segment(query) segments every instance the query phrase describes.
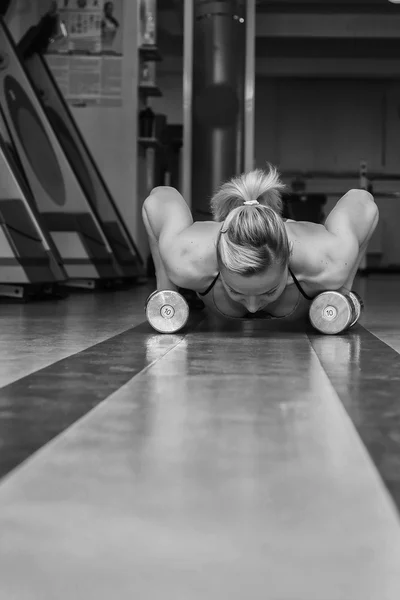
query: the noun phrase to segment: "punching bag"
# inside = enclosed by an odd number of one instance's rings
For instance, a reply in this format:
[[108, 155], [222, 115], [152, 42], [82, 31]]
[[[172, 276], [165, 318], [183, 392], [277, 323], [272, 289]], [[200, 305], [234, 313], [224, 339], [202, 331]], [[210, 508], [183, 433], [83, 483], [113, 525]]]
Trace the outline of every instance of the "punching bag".
[[194, 0], [193, 86], [192, 135], [192, 211], [195, 220], [210, 220], [209, 202], [213, 193], [223, 182], [242, 171], [244, 150], [243, 137], [244, 107], [245, 56], [246, 48], [245, 0]]

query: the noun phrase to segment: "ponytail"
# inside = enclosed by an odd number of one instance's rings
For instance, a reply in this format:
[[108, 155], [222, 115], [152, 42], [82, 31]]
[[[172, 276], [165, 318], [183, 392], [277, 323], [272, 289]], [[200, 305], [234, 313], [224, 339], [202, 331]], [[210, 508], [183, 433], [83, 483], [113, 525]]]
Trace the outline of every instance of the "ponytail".
[[281, 181], [276, 168], [268, 164], [269, 172], [257, 169], [233, 178], [221, 186], [211, 200], [211, 210], [215, 221], [219, 222], [223, 222], [231, 211], [236, 208], [243, 207], [244, 203], [256, 200], [262, 205], [268, 206], [280, 215], [282, 212], [282, 202], [280, 192], [284, 190], [285, 186]]
[[223, 184], [211, 200], [211, 208], [215, 221], [223, 223], [217, 242], [217, 258], [220, 269], [224, 268], [230, 271], [241, 275], [248, 276], [260, 273], [266, 270], [274, 263], [284, 266], [288, 264], [291, 252], [285, 225], [281, 216], [282, 210], [281, 192], [286, 188], [280, 179], [277, 170], [269, 164], [269, 173], [258, 169], [234, 178]]

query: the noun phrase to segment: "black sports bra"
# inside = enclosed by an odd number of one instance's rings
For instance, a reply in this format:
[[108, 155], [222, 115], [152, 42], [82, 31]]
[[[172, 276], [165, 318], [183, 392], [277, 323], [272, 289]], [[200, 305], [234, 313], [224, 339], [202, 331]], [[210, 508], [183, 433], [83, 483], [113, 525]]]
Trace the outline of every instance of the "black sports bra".
[[220, 273], [217, 274], [217, 275], [208, 287], [205, 292], [201, 293], [202, 292], [197, 292], [199, 296], [203, 297], [209, 294], [215, 285], [219, 277]]
[[[292, 277], [295, 284], [302, 296], [306, 299], [310, 301], [314, 299], [312, 298], [305, 293], [296, 277], [294, 275], [290, 268], [289, 267], [289, 272]], [[202, 297], [208, 295], [215, 285], [219, 277], [220, 273], [217, 274], [217, 275], [208, 287], [205, 292], [202, 293], [198, 292], [198, 295]]]

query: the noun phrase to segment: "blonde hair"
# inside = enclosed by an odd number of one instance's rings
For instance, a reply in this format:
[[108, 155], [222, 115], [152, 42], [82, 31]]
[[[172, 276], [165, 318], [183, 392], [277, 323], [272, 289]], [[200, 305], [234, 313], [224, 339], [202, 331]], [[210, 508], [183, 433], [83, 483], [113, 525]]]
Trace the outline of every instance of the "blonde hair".
[[[245, 276], [255, 275], [264, 271], [273, 264], [278, 264], [284, 266], [288, 264], [291, 252], [288, 238], [284, 222], [281, 216], [283, 207], [281, 193], [285, 188], [275, 167], [268, 165], [268, 171], [257, 169], [234, 178], [223, 184], [213, 197], [211, 201], [211, 208], [215, 221], [223, 223], [217, 242], [217, 257], [219, 268], [223, 267], [229, 271]], [[248, 205], [243, 204], [255, 200], [259, 202]]]

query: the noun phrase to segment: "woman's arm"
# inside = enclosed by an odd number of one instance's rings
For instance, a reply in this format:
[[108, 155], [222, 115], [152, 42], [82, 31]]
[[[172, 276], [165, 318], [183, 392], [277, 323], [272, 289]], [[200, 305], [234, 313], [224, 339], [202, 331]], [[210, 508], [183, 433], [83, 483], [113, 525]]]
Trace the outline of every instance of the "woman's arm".
[[142, 212], [143, 221], [148, 235], [150, 248], [156, 272], [157, 290], [171, 289], [176, 291], [179, 285], [179, 281], [184, 270], [184, 261], [180, 261], [180, 255], [177, 243], [179, 234], [192, 225], [193, 221], [190, 210], [182, 196], [176, 189], [167, 186], [155, 187], [143, 203]]
[[[369, 193], [362, 190], [351, 190], [338, 201], [323, 225], [308, 223], [303, 225], [289, 224], [293, 246], [293, 262], [299, 273], [303, 273], [304, 279], [326, 290], [350, 290], [379, 218], [378, 210], [372, 197]], [[299, 231], [302, 226], [303, 230], [300, 235], [296, 235], [296, 227]]]
[[340, 199], [325, 221], [325, 229], [334, 236], [331, 251], [335, 260], [335, 253], [338, 261], [348, 258], [348, 263], [343, 265], [343, 270], [347, 275], [341, 287], [342, 291], [351, 290], [354, 279], [367, 250], [371, 238], [379, 221], [379, 211], [372, 195], [368, 191], [355, 189], [350, 191]]
[[375, 220], [378, 215], [378, 209], [373, 197], [370, 193], [364, 190], [354, 189], [345, 194], [337, 203], [328, 216], [325, 222], [325, 228], [339, 239], [346, 240], [350, 238], [357, 242], [360, 248], [372, 234], [371, 229]]

